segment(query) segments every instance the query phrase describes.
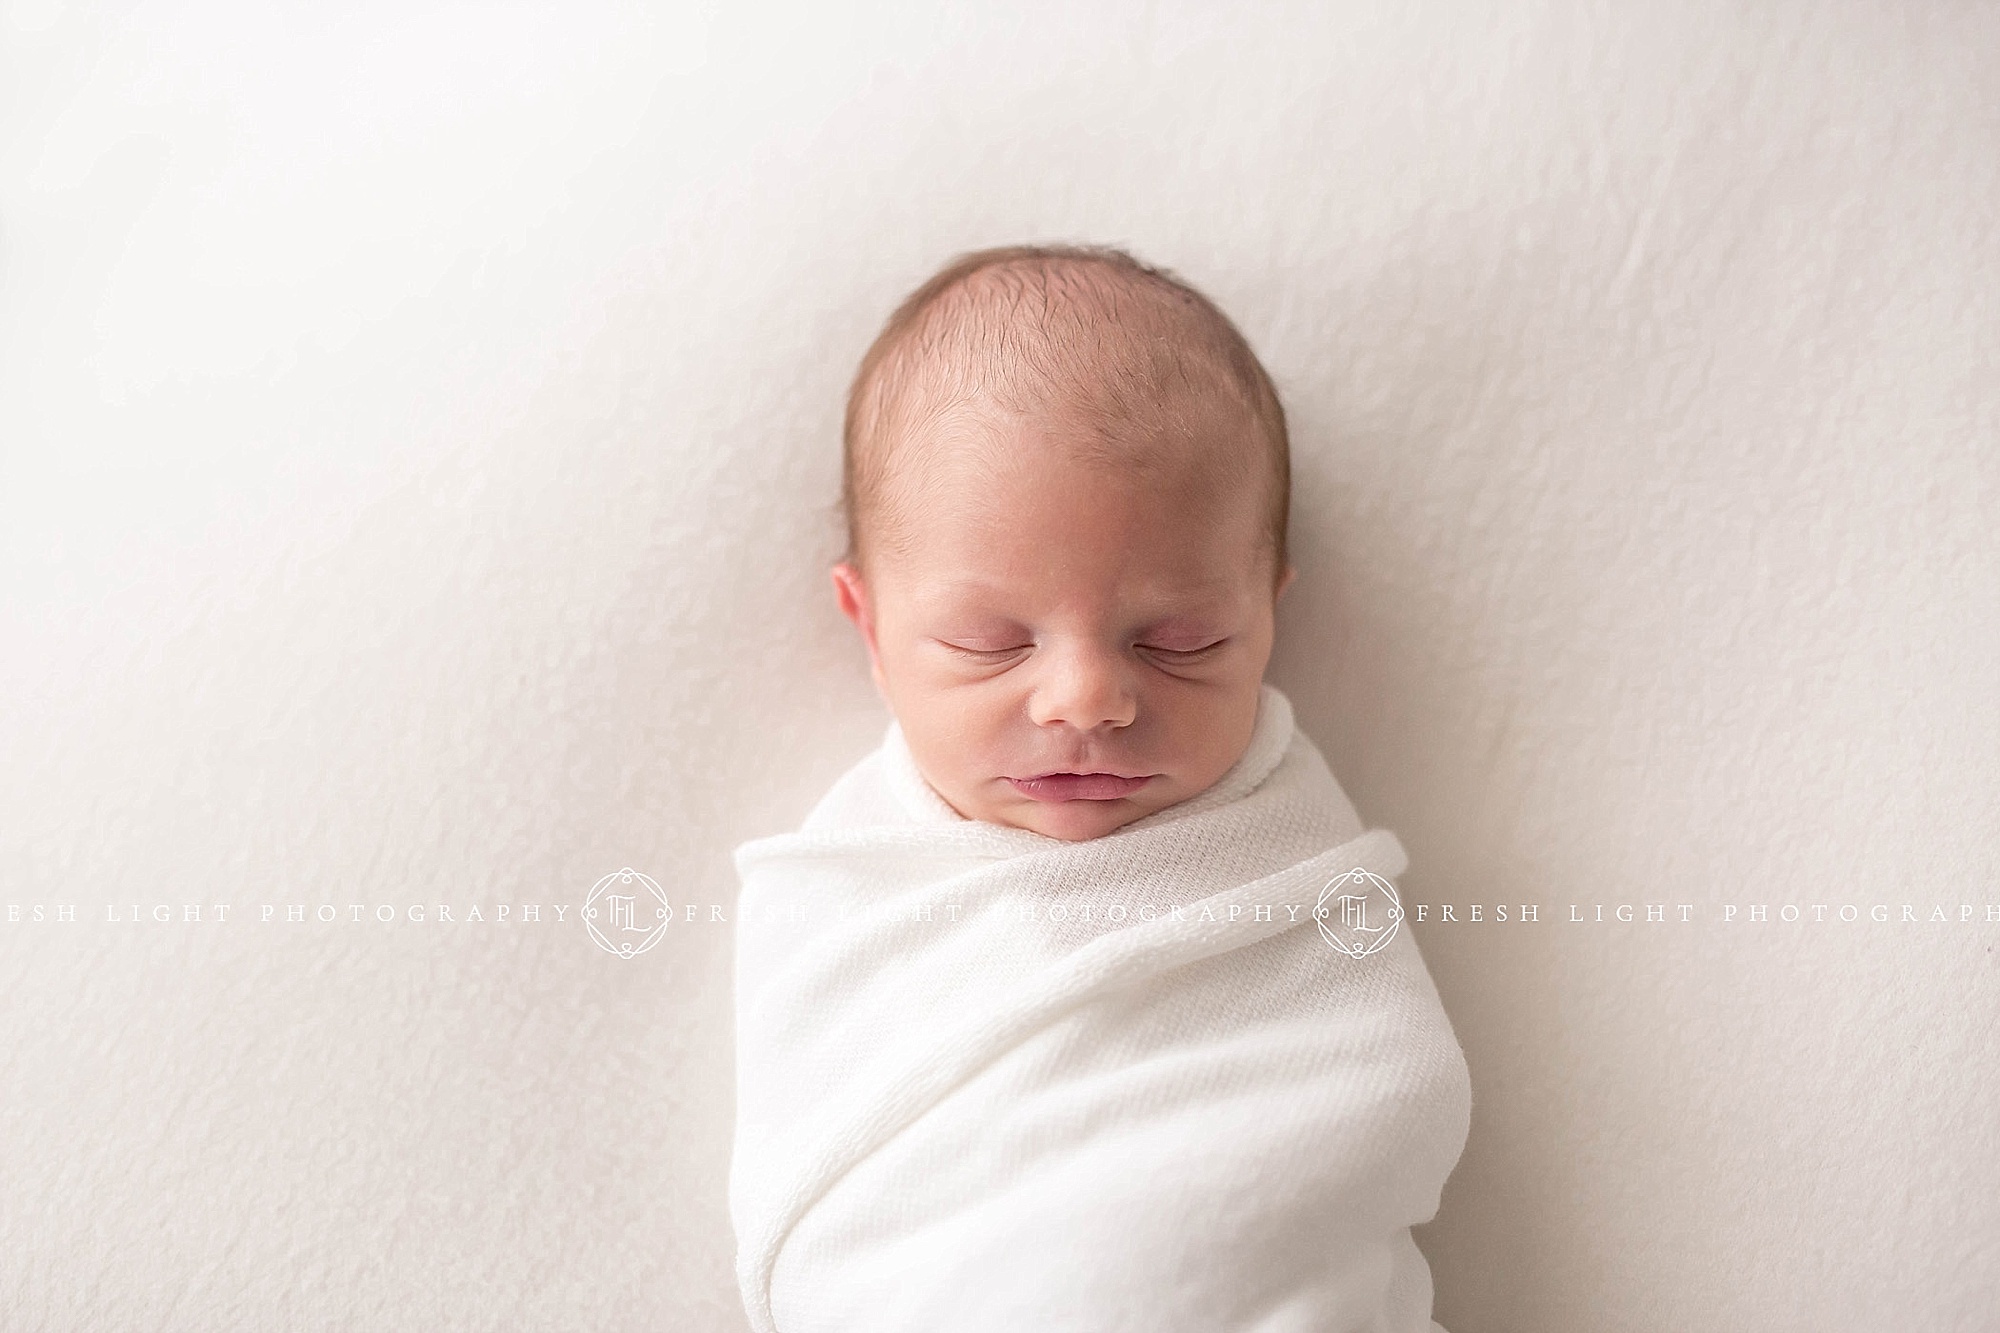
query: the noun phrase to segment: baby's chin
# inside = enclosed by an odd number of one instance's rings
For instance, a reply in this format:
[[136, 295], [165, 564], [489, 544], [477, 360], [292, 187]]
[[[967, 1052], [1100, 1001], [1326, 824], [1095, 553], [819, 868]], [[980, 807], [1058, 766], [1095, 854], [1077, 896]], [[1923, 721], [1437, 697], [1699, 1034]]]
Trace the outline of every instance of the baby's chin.
[[1098, 800], [1079, 799], [1057, 802], [1041, 802], [1019, 798], [997, 802], [991, 810], [982, 812], [976, 817], [1066, 841], [1083, 841], [1105, 836], [1172, 803], [1150, 792], [1140, 796]]

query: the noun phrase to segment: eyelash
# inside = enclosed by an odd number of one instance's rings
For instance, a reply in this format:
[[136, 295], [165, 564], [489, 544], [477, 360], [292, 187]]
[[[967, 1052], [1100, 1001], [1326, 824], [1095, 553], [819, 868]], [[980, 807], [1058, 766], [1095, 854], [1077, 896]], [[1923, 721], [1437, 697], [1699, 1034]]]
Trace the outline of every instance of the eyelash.
[[942, 645], [959, 655], [981, 659], [997, 659], [1021, 651], [1021, 647], [1001, 650], [979, 650], [967, 648], [947, 642]]
[[[1211, 653], [1223, 646], [1227, 639], [1216, 641], [1197, 649], [1189, 650], [1175, 650], [1144, 645], [1136, 645], [1148, 652], [1176, 662], [1185, 662], [1195, 660]], [[945, 642], [944, 646], [956, 653], [964, 656], [987, 661], [997, 660], [1018, 653], [1030, 645], [1000, 650], [976, 650]]]

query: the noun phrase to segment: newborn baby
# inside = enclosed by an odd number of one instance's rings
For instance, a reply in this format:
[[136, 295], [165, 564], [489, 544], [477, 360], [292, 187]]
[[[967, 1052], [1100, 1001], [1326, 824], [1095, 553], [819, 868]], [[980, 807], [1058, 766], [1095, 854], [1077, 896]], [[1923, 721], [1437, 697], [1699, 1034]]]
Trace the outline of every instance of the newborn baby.
[[1430, 1273], [1407, 1228], [1432, 1216], [1468, 1129], [1469, 1091], [1463, 1057], [1387, 882], [1405, 866], [1393, 834], [1366, 830], [1279, 691], [1264, 683], [1278, 597], [1295, 576], [1285, 548], [1290, 469], [1284, 416], [1273, 386], [1237, 329], [1198, 292], [1118, 251], [1058, 247], [991, 250], [959, 259], [905, 300], [864, 358], [847, 405], [844, 497], [850, 543], [832, 578], [893, 717], [881, 746], [844, 775], [796, 832], [743, 845], [737, 948], [738, 1108], [730, 1197], [744, 1302], [758, 1331], [1432, 1330]]

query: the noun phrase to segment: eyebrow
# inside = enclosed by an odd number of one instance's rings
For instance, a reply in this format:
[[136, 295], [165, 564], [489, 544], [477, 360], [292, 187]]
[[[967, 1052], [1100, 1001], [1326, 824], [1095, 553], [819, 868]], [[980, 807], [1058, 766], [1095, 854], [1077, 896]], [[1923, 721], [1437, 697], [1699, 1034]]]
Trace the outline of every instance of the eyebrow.
[[[1141, 614], [1149, 623], [1170, 620], [1180, 616], [1221, 614], [1227, 609], [1229, 584], [1222, 581], [1205, 581], [1166, 593], [1158, 600], [1162, 603], [1173, 602], [1179, 605], [1162, 605]], [[920, 600], [926, 610], [943, 610], [943, 604], [957, 598], [987, 596], [1005, 599], [1010, 593], [1009, 587], [984, 580], [961, 578], [936, 585], [931, 593]]]

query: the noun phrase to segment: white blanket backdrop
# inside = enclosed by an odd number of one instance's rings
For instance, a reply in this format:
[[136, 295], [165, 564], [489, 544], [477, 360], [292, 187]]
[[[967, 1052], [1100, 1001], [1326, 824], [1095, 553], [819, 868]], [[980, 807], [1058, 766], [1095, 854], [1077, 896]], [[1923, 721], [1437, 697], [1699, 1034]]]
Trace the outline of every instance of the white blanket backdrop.
[[[731, 1118], [730, 847], [793, 824], [885, 722], [830, 586], [840, 393], [864, 343], [897, 297], [955, 250], [1024, 238], [1119, 241], [1199, 282], [1239, 319], [1284, 391], [1294, 421], [1297, 560], [1272, 672], [1369, 823], [1395, 829], [1411, 855], [1403, 896], [1472, 1068], [1472, 1138], [1435, 1223], [1418, 1230], [1451, 1331], [1976, 1328], [2000, 1305], [2000, 921], [2000, 715], [1993, 686], [2000, 655], [2000, 8], [1966, 4], [978, 4], [950, 6], [73, 5], [15, 0], [0, 16], [0, 1296], [8, 1328], [739, 1329], [724, 1192]], [[597, 878], [630, 865], [660, 882], [675, 924], [637, 958], [601, 952], [577, 918]]]

